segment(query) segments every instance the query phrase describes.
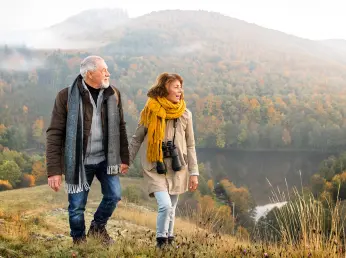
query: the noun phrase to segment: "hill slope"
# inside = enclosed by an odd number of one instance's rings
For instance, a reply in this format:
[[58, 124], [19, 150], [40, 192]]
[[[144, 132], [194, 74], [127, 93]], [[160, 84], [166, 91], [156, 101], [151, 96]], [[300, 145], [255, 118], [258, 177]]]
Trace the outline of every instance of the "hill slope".
[[[134, 39], [141, 36], [153, 40], [164, 39], [167, 41], [161, 46], [172, 54], [184, 54], [191, 51], [188, 46], [197, 44], [201, 46], [205, 46], [204, 50], [212, 51], [216, 48], [230, 51], [244, 48], [244, 55], [251, 57], [263, 58], [268, 54], [263, 51], [270, 51], [274, 55], [280, 54], [291, 55], [301, 55], [306, 58], [316, 58], [336, 60], [340, 61], [339, 57], [333, 53], [329, 53], [330, 49], [316, 41], [309, 40], [290, 35], [277, 31], [265, 28], [249, 23], [213, 12], [199, 11], [158, 11], [130, 20], [123, 26], [115, 30], [111, 30], [104, 33], [104, 38], [111, 42], [119, 37], [122, 42], [132, 35]], [[172, 47], [182, 48], [182, 51], [172, 51]], [[123, 49], [116, 49], [114, 50], [123, 53]], [[138, 50], [141, 50], [143, 46], [138, 46]], [[193, 48], [198, 51], [203, 48]], [[227, 55], [223, 58], [233, 58]], [[143, 42], [145, 46], [146, 40]], [[141, 54], [145, 54], [144, 50]]]
[[[165, 250], [166, 255], [155, 249], [156, 238], [155, 234], [156, 220], [156, 213], [146, 207], [128, 203], [125, 198], [120, 202], [107, 226], [108, 233], [116, 240], [116, 245], [106, 249], [97, 239], [88, 238], [88, 244], [78, 247], [72, 246], [69, 234], [67, 203], [67, 195], [62, 191], [55, 193], [45, 185], [32, 188], [0, 192], [1, 201], [0, 206], [0, 256], [5, 257], [113, 257], [173, 257], [231, 257], [241, 252], [241, 244], [246, 245], [248, 243], [240, 241], [236, 243], [235, 239], [229, 236], [221, 236], [198, 228], [194, 223], [178, 218], [176, 222], [176, 246]], [[88, 198], [87, 208], [85, 212], [87, 229], [101, 199], [101, 191], [99, 183], [95, 181]], [[139, 188], [140, 181], [132, 179], [121, 178], [121, 183], [124, 188], [129, 185], [134, 185]], [[230, 245], [235, 247], [230, 249]]]
[[[122, 199], [108, 223], [107, 228], [111, 236], [115, 238], [116, 244], [108, 248], [102, 245], [98, 239], [88, 238], [88, 244], [76, 247], [72, 245], [69, 231], [66, 195], [63, 191], [55, 193], [45, 185], [32, 188], [0, 192], [0, 257], [21, 257], [106, 257], [214, 257], [275, 257], [279, 255], [283, 257], [299, 257], [303, 256], [318, 257], [326, 255], [330, 257], [338, 257], [338, 254], [328, 254], [321, 251], [310, 250], [304, 246], [300, 248], [273, 246], [267, 244], [250, 243], [243, 239], [240, 234], [238, 239], [231, 236], [216, 234], [200, 228], [195, 223], [178, 218], [175, 225], [176, 233], [176, 245], [162, 251], [155, 249], [155, 235], [156, 213], [139, 206], [129, 204]], [[101, 198], [99, 185], [96, 181], [90, 193], [85, 214], [87, 225], [91, 221], [93, 213]], [[123, 178], [121, 180], [123, 186], [131, 184], [138, 185], [139, 181]]]
[[127, 22], [130, 18], [125, 10], [114, 8], [116, 9], [103, 8], [99, 9], [92, 9], [84, 11], [72, 16], [61, 22], [52, 26], [43, 29], [7, 32], [1, 35], [0, 44], [19, 45], [19, 46], [26, 45], [38, 49], [42, 48], [47, 49], [81, 49], [93, 47], [98, 47], [105, 43], [100, 37], [103, 32], [107, 30], [113, 29], [122, 24]]
[[111, 9], [105, 8], [103, 9], [93, 9], [84, 11], [71, 17], [60, 23], [47, 28], [49, 31], [55, 34], [67, 39], [78, 40], [85, 39], [86, 36], [89, 36], [92, 41], [97, 37], [98, 37], [100, 32], [113, 29], [117, 27], [122, 24], [126, 23], [130, 19], [127, 12], [121, 9]]

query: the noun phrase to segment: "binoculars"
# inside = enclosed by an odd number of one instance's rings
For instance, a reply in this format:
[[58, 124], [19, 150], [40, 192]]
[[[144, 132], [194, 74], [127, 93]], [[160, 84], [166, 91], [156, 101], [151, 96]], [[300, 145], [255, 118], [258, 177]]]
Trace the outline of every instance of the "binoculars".
[[[182, 165], [180, 160], [178, 154], [176, 147], [173, 143], [172, 141], [168, 141], [166, 145], [164, 141], [162, 144], [163, 157], [166, 158], [172, 158], [172, 170], [176, 172], [181, 170], [182, 169]], [[164, 162], [157, 161], [157, 173], [159, 174], [163, 174], [167, 172], [167, 170], [166, 166]]]

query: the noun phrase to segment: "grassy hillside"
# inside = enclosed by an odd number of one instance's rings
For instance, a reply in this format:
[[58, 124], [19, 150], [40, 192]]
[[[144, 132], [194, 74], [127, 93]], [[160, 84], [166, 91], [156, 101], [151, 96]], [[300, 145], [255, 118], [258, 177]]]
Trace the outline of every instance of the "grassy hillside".
[[[46, 186], [41, 186], [32, 188], [2, 192], [0, 194], [1, 203], [0, 208], [0, 256], [7, 257], [22, 257], [23, 255], [33, 257], [70, 257], [73, 253], [80, 257], [156, 257], [157, 253], [155, 249], [155, 236], [156, 214], [150, 206], [154, 201], [149, 201], [146, 206], [135, 205], [122, 200], [108, 224], [109, 233], [116, 239], [117, 244], [106, 251], [97, 240], [91, 240], [91, 244], [77, 248], [72, 247], [69, 235], [68, 218], [66, 195], [63, 191], [55, 193]], [[217, 245], [224, 248], [220, 250], [205, 246], [215, 242], [212, 234], [206, 239], [206, 232], [199, 231], [194, 224], [184, 220], [178, 219], [177, 223], [178, 245], [182, 245], [178, 250], [172, 249], [170, 253], [177, 252], [178, 257], [192, 256], [196, 254], [205, 255], [213, 253], [221, 255], [221, 250], [225, 251], [229, 244], [238, 245], [234, 239], [226, 237]], [[88, 227], [100, 199], [100, 185], [94, 182], [89, 198], [86, 213], [86, 223]], [[141, 180], [122, 178], [122, 186], [134, 185], [140, 187]]]
[[[155, 246], [155, 234], [156, 212], [152, 211], [153, 200], [147, 201], [145, 205], [135, 205], [122, 200], [108, 224], [108, 231], [116, 240], [116, 245], [106, 249], [97, 239], [89, 239], [87, 245], [73, 248], [69, 234], [68, 217], [66, 196], [64, 192], [55, 193], [46, 186], [40, 186], [31, 188], [1, 192], [0, 197], [1, 201], [0, 208], [0, 257], [280, 257], [338, 257], [337, 255], [312, 251], [307, 247], [298, 249], [288, 246], [272, 246], [262, 243], [251, 243], [241, 237], [237, 238], [225, 235], [214, 234], [200, 228], [195, 224], [187, 219], [177, 218], [176, 229], [177, 242], [175, 246], [162, 251], [156, 250]], [[92, 214], [100, 201], [100, 186], [95, 181], [90, 193], [86, 213], [86, 219], [87, 227], [92, 218]], [[141, 181], [136, 179], [130, 179], [122, 178], [122, 184], [124, 188], [130, 185], [140, 187]]]

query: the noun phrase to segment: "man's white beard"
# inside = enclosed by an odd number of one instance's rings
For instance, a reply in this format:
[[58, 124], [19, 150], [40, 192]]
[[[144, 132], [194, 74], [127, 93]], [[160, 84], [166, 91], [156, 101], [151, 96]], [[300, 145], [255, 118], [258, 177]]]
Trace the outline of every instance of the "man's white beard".
[[103, 89], [104, 89], [108, 88], [110, 84], [109, 81], [107, 82], [102, 82], [101, 87]]

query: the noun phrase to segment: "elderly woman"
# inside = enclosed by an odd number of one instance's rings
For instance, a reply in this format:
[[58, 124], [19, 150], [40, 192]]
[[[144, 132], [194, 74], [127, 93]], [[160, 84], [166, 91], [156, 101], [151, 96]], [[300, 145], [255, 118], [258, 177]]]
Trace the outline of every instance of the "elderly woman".
[[157, 247], [162, 248], [166, 243], [171, 244], [174, 239], [174, 228], [175, 212], [177, 205], [179, 195], [189, 190], [194, 192], [198, 185], [198, 177], [199, 173], [195, 147], [194, 133], [193, 129], [192, 114], [186, 107], [183, 95], [183, 78], [177, 74], [162, 73], [158, 77], [156, 82], [147, 93], [148, 99], [144, 108], [141, 113], [139, 124], [133, 136], [129, 146], [130, 158], [131, 165], [142, 144], [140, 156], [144, 177], [147, 187], [149, 196], [157, 198], [158, 210], [156, 230]]

